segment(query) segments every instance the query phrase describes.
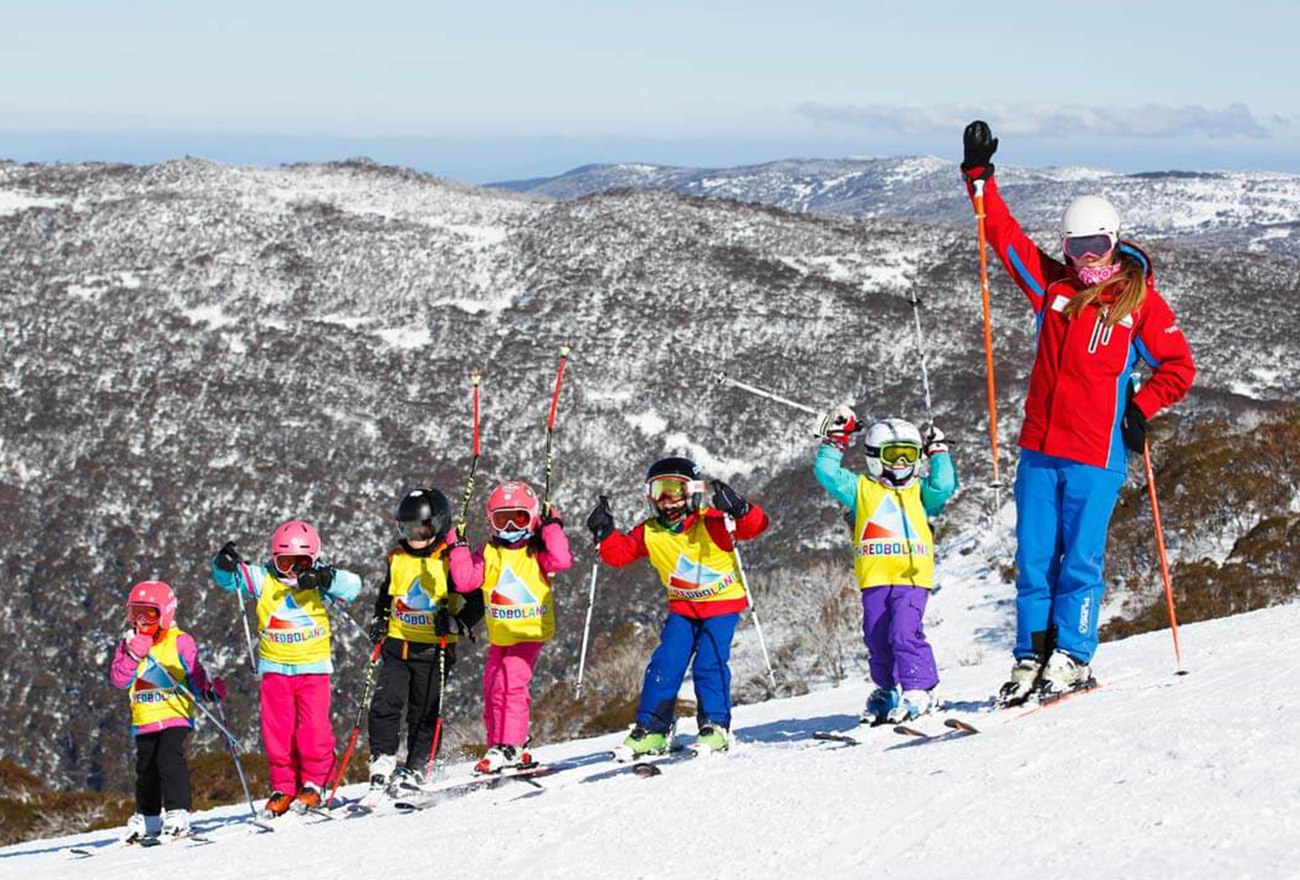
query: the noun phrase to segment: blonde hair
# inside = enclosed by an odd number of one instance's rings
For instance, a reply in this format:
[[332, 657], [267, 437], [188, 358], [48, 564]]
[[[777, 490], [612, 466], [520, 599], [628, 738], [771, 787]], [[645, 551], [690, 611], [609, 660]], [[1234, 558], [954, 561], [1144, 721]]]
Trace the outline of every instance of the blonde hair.
[[1102, 303], [1107, 327], [1112, 327], [1129, 315], [1137, 312], [1144, 303], [1147, 293], [1147, 284], [1144, 265], [1137, 258], [1122, 252], [1118, 255], [1122, 270], [1105, 282], [1082, 289], [1074, 295], [1064, 309], [1064, 313], [1069, 320], [1078, 317], [1087, 306], [1097, 301], [1103, 292], [1118, 284], [1122, 286], [1120, 292], [1108, 303]]

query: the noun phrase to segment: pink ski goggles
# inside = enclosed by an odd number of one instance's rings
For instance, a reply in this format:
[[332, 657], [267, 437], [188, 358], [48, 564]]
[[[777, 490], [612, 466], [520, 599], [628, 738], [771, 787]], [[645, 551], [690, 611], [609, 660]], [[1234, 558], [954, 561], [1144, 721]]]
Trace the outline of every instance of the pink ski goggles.
[[1065, 254], [1069, 257], [1076, 260], [1104, 257], [1112, 251], [1116, 243], [1116, 236], [1111, 233], [1101, 233], [1085, 236], [1063, 237], [1062, 244]]

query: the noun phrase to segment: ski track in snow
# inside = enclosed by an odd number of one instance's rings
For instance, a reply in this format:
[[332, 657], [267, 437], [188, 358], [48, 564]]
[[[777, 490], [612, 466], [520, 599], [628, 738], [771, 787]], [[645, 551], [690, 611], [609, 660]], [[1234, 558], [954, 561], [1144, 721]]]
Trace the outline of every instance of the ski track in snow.
[[[861, 877], [880, 871], [912, 877], [1295, 877], [1294, 856], [1300, 844], [1300, 744], [1289, 734], [1300, 722], [1300, 661], [1284, 659], [1265, 671], [1259, 666], [1260, 646], [1290, 641], [1300, 622], [1300, 603], [1185, 627], [1181, 632], [1189, 676], [1174, 677], [1167, 630], [1103, 645], [1094, 668], [1110, 687], [1024, 718], [972, 710], [982, 735], [918, 746], [884, 728], [868, 731], [858, 748], [812, 743], [813, 730], [852, 728], [866, 688], [859, 683], [737, 709], [735, 728], [740, 744], [731, 756], [670, 765], [655, 779], [607, 775], [613, 764], [597, 763], [543, 779], [544, 792], [516, 782], [459, 797], [413, 815], [385, 814], [333, 823], [293, 820], [273, 834], [252, 835], [230, 820], [247, 812], [228, 807], [198, 815], [195, 825], [218, 840], [209, 847], [108, 851], [81, 864], [65, 848], [103, 845], [116, 835], [108, 830], [0, 849], [0, 865], [7, 880], [85, 875], [106, 879], [186, 875], [222, 880], [241, 880], [292, 864], [293, 874], [323, 878], [369, 877], [392, 851], [402, 852], [401, 865], [452, 864], [460, 876], [553, 878], [760, 877], [791, 874], [816, 878]], [[998, 652], [979, 664], [946, 668], [943, 694], [967, 707], [984, 700], [1006, 672], [1006, 654]], [[593, 756], [619, 741], [612, 735], [542, 748], [545, 760]], [[1250, 698], [1238, 704], [1231, 724], [1210, 715], [1244, 681], [1253, 682]]]

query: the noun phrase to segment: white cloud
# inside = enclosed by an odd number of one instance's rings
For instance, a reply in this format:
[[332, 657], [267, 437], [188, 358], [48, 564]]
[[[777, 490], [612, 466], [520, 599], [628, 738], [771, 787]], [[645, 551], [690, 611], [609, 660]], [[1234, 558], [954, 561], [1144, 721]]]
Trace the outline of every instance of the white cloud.
[[1121, 137], [1156, 139], [1194, 136], [1265, 139], [1273, 136], [1274, 128], [1290, 125], [1291, 120], [1273, 115], [1265, 122], [1256, 117], [1245, 104], [1236, 103], [1219, 110], [1193, 105], [1178, 107], [1151, 104], [1135, 107], [1089, 107], [1073, 104], [1021, 103], [919, 105], [915, 104], [827, 105], [807, 102], [796, 109], [798, 113], [815, 122], [830, 122], [885, 130], [909, 136], [948, 134], [961, 130], [973, 119], [985, 119], [996, 134], [1051, 137], [1080, 136]]

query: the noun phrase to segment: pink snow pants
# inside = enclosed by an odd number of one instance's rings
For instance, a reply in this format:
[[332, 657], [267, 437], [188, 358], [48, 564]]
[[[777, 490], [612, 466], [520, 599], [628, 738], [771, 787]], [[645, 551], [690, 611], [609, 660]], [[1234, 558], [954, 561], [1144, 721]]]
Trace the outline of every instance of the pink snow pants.
[[330, 675], [325, 673], [293, 675], [263, 673], [260, 694], [262, 734], [267, 755], [271, 786], [275, 791], [295, 795], [308, 782], [324, 788], [333, 765], [335, 740], [330, 717]]
[[524, 642], [511, 646], [490, 645], [487, 655], [483, 680], [484, 702], [484, 721], [487, 745], [522, 746], [528, 738], [531, 697], [529, 685], [543, 642]]

